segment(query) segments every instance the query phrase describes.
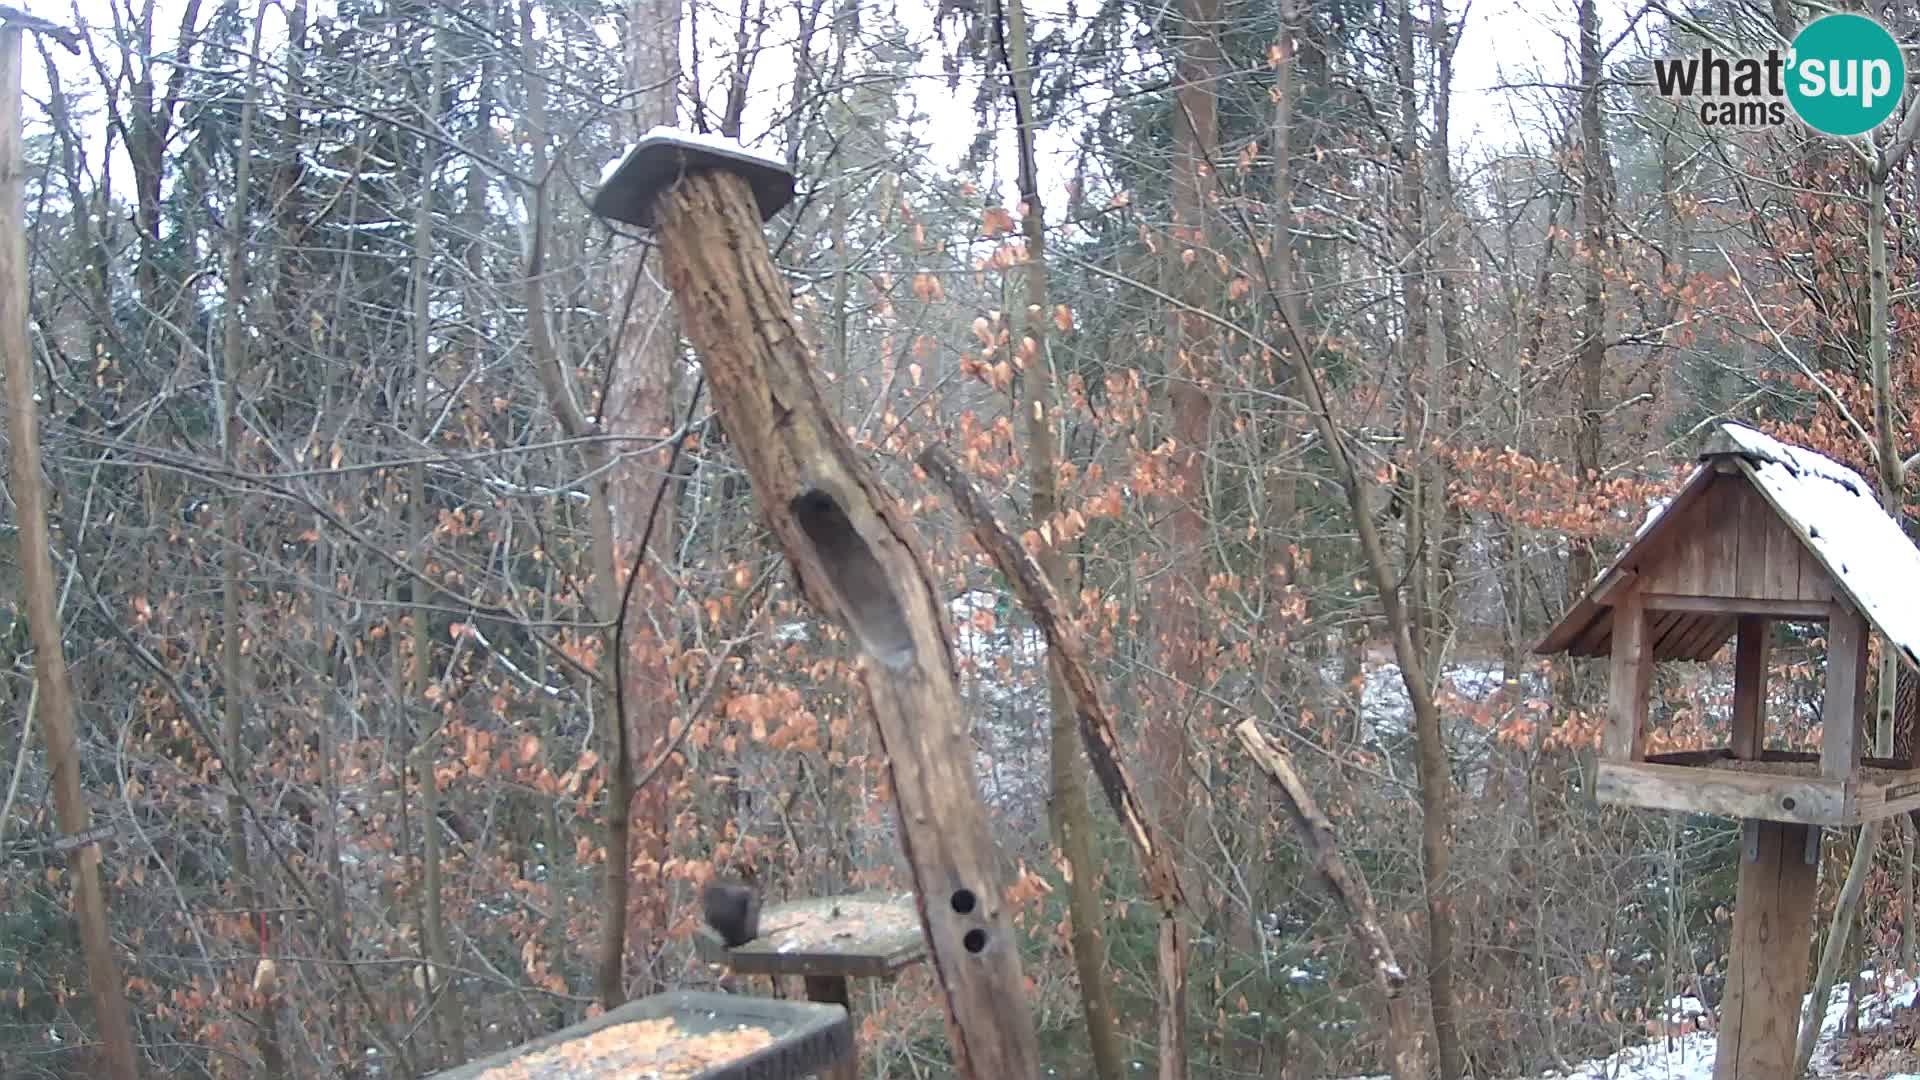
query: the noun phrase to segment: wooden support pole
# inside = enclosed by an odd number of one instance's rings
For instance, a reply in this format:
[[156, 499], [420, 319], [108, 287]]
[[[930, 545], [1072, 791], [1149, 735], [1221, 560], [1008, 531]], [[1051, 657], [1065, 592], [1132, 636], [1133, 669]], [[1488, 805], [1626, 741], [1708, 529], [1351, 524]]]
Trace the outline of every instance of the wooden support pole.
[[1817, 868], [1805, 858], [1809, 831], [1818, 827], [1770, 821], [1747, 821], [1744, 827], [1757, 833], [1755, 858], [1741, 858], [1726, 995], [1722, 1005], [1714, 1075], [1715, 1080], [1778, 1080], [1793, 1075], [1802, 999], [1806, 991]]
[[665, 270], [685, 330], [701, 358], [727, 438], [749, 474], [760, 511], [814, 610], [839, 618], [851, 633], [891, 777], [899, 824], [936, 979], [943, 991], [956, 1076], [990, 1078], [1039, 1076], [1034, 1020], [1027, 1006], [1018, 945], [1004, 906], [997, 856], [976, 782], [970, 725], [963, 713], [942, 598], [929, 573], [919, 537], [896, 498], [873, 478], [824, 401], [812, 376], [812, 357], [793, 310], [789, 289], [772, 260], [749, 179], [725, 167], [677, 168], [650, 203]]
[[1610, 659], [1610, 712], [1604, 739], [1604, 758], [1611, 761], [1643, 761], [1653, 661], [1651, 644], [1648, 640], [1648, 622], [1641, 592], [1636, 586], [1626, 590], [1616, 598], [1612, 620], [1612, 643]]
[[[89, 832], [90, 811], [82, 789], [76, 754], [72, 689], [66, 661], [53, 574], [28, 333], [28, 269], [24, 229], [25, 181], [21, 111], [23, 30], [11, 17], [0, 16], [0, 350], [3, 354], [11, 460], [9, 490], [15, 504], [23, 585], [58, 826], [67, 838]], [[139, 1075], [130, 1020], [107, 923], [99, 843], [87, 841], [71, 850], [72, 897], [107, 1075], [117, 1080], [131, 1080]]]
[[[818, 1003], [839, 1005], [847, 1011], [850, 1025], [853, 1023], [853, 1008], [851, 1001], [849, 979], [844, 976], [820, 975], [805, 975], [803, 979], [807, 1000]], [[858, 1035], [849, 1041], [850, 1051], [842, 1060], [821, 1076], [821, 1080], [858, 1080], [860, 1074], [858, 1064]]]
[[1745, 760], [1754, 760], [1760, 757], [1765, 744], [1766, 680], [1771, 628], [1770, 620], [1763, 616], [1741, 616], [1738, 623], [1735, 664], [1735, 680], [1730, 747], [1733, 757]]
[[1860, 765], [1865, 727], [1865, 676], [1868, 665], [1868, 634], [1864, 618], [1851, 604], [1841, 601], [1834, 604], [1834, 612], [1829, 622], [1825, 690], [1822, 720], [1821, 773], [1824, 778], [1843, 780], [1852, 778]]

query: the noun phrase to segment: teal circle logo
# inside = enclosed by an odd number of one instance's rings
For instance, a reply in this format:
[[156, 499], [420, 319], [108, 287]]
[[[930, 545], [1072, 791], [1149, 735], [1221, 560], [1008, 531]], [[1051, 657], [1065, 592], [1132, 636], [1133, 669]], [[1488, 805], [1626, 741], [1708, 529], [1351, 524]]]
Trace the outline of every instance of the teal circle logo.
[[1807, 24], [1794, 39], [1788, 63], [1790, 71], [1786, 89], [1790, 105], [1803, 122], [1819, 132], [1844, 138], [1864, 134], [1888, 120], [1898, 108], [1906, 82], [1907, 66], [1895, 37], [1877, 21], [1857, 13], [1828, 14]]

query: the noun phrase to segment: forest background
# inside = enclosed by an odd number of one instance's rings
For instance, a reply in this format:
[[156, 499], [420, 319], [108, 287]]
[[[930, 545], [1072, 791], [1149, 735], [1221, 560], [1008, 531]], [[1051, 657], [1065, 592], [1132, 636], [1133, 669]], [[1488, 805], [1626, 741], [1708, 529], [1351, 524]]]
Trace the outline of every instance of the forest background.
[[[1491, 9], [1439, 0], [940, 1], [936, 10], [832, 0], [479, 0], [457, 6], [400, 0], [105, 0], [50, 15], [83, 28], [80, 57], [30, 43], [26, 140], [31, 334], [84, 789], [103, 827], [110, 927], [140, 1054], [152, 1076], [293, 1078], [422, 1075], [667, 986], [711, 986], [689, 943], [703, 881], [747, 873], [771, 899], [905, 885], [890, 799], [843, 635], [802, 608], [683, 344], [646, 239], [587, 212], [602, 167], [657, 122], [722, 132], [793, 163], [801, 196], [768, 226], [836, 410], [925, 531], [955, 619], [977, 754], [1047, 1061], [1063, 1075], [1126, 1076], [1159, 1056], [1153, 914], [1117, 823], [1088, 794], [1077, 733], [1050, 696], [1043, 644], [934, 487], [907, 463], [928, 442], [952, 448], [1063, 581], [1125, 725], [1125, 746], [1188, 877], [1193, 924], [1183, 1057], [1196, 1076], [1334, 1076], [1381, 1068], [1386, 1035], [1366, 965], [1231, 726], [1249, 718], [1295, 756], [1377, 899], [1440, 1068], [1501, 1076], [1604, 1053], [1720, 1001], [1737, 854], [1733, 822], [1601, 808], [1591, 798], [1605, 673], [1530, 648], [1684, 473], [1713, 421], [1737, 417], [1873, 476], [1906, 521], [1920, 415], [1913, 131], [1892, 123], [1861, 148], [1788, 126], [1727, 130], [1654, 93], [1650, 60], [1702, 45], [1757, 53], [1823, 6], [1570, 2]], [[0, 1076], [95, 1076], [98, 1034], [48, 793], [9, 500], [0, 539]], [[874, 1076], [942, 1076], [946, 1050], [936, 990], [924, 971], [858, 991], [864, 1062]], [[1853, 969], [1911, 970], [1912, 839], [1903, 821], [1869, 853]], [[1653, 749], [1724, 743], [1731, 692], [1728, 660], [1660, 672]], [[1823, 641], [1810, 629], [1775, 648], [1771, 717], [1789, 746], [1816, 737]], [[1837, 834], [1822, 858], [1821, 928], [1854, 852]], [[1920, 7], [1873, 8], [1904, 41], [1920, 36]]]

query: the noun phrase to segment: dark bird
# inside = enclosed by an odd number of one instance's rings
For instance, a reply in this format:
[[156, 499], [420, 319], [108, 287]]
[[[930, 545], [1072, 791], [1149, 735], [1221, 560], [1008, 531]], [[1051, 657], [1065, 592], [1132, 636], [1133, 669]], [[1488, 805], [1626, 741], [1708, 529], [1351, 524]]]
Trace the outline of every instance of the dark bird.
[[728, 948], [735, 948], [754, 940], [759, 933], [760, 898], [754, 890], [744, 885], [711, 883], [703, 890], [703, 903], [705, 922], [717, 933]]

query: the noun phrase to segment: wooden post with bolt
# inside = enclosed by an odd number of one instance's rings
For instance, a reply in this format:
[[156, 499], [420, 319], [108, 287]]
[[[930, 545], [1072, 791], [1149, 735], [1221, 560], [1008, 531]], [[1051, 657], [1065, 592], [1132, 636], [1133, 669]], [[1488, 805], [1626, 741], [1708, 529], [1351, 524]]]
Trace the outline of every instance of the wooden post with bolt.
[[916, 532], [896, 498], [873, 478], [819, 392], [812, 374], [813, 361], [761, 225], [792, 198], [793, 177], [781, 160], [745, 151], [732, 141], [657, 128], [641, 140], [606, 178], [593, 201], [596, 214], [654, 230], [683, 327], [700, 355], [722, 423], [751, 478], [758, 507], [812, 607], [846, 625], [860, 653], [859, 667], [889, 766], [901, 833], [935, 976], [942, 988], [956, 1074], [963, 1077], [1033, 1077], [1039, 1074], [1037, 1045], [1015, 938], [1006, 912], [984, 805], [979, 795], [945, 614]]
[[[11, 446], [9, 488], [15, 503], [24, 594], [58, 826], [65, 837], [78, 838], [90, 833], [90, 811], [82, 789], [76, 753], [72, 694], [55, 591], [39, 443], [38, 411], [28, 332], [28, 272], [24, 225], [25, 177], [22, 125], [23, 35], [29, 31], [49, 35], [73, 53], [81, 51], [71, 30], [0, 5], [0, 224], [0, 354], [4, 354], [8, 431]], [[72, 895], [106, 1074], [116, 1080], [132, 1080], [139, 1075], [131, 1024], [108, 928], [98, 839], [71, 846]]]

